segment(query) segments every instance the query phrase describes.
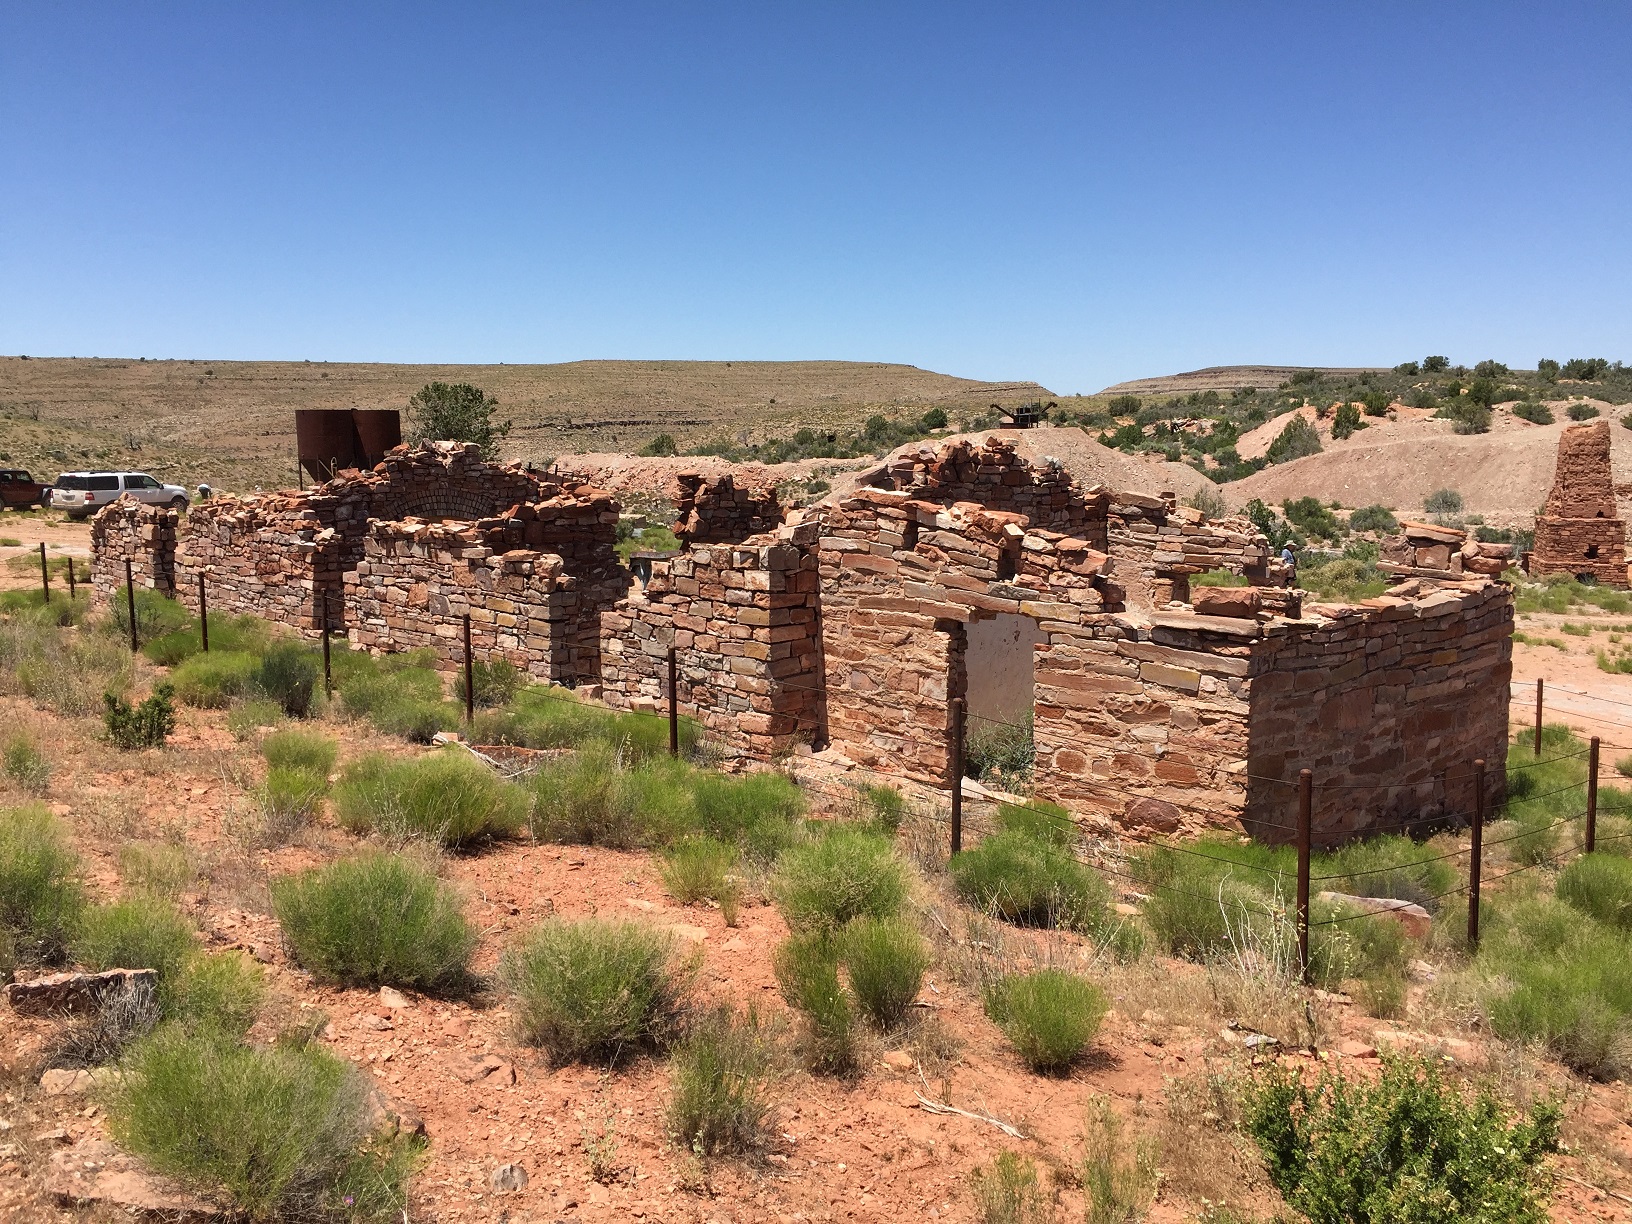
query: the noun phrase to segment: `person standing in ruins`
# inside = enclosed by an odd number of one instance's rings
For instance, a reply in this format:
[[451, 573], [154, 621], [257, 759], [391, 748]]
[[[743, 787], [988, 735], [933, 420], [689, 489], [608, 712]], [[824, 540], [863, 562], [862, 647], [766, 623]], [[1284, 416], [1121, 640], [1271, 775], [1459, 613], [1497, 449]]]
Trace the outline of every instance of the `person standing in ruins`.
[[1282, 548], [1280, 558], [1285, 568], [1285, 587], [1290, 588], [1296, 587], [1297, 577], [1297, 560], [1292, 546], [1289, 541]]

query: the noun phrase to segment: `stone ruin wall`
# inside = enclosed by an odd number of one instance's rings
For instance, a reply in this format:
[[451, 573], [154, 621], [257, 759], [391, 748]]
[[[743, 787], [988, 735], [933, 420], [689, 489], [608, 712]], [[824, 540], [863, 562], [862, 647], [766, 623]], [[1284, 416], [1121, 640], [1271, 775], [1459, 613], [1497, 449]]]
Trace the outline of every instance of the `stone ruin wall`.
[[680, 712], [701, 722], [731, 751], [767, 760], [799, 740], [814, 741], [821, 722], [821, 594], [814, 524], [799, 524], [730, 544], [704, 545], [654, 565], [646, 588], [621, 601], [603, 617], [603, 700], [620, 708], [666, 710], [668, 651], [675, 649]]
[[1553, 575], [1587, 576], [1602, 584], [1623, 588], [1628, 586], [1625, 528], [1616, 504], [1612, 478], [1610, 425], [1599, 419], [1567, 428], [1560, 437], [1554, 482], [1542, 512], [1537, 516], [1529, 572], [1534, 577]]
[[1471, 762], [1482, 757], [1488, 764], [1487, 803], [1493, 807], [1504, 796], [1513, 604], [1511, 587], [1480, 577], [1453, 585], [1413, 581], [1356, 607], [1313, 605], [1302, 622], [1270, 621], [1254, 646], [1248, 756], [1250, 774], [1285, 783], [1251, 782], [1241, 823], [1264, 840], [1286, 840], [1297, 819], [1297, 771], [1308, 767], [1314, 774], [1314, 826], [1319, 844], [1334, 844], [1364, 833], [1398, 831], [1416, 821], [1463, 823], [1474, 813]]
[[1149, 613], [1174, 601], [1189, 602], [1191, 576], [1220, 569], [1245, 576], [1260, 586], [1270, 581], [1271, 564], [1266, 540], [1249, 519], [1235, 517], [1211, 520], [1194, 508], [1177, 506], [1171, 493], [1158, 497], [1122, 492], [1108, 493], [1107, 547], [1117, 561], [1116, 580], [1126, 593], [1127, 607]]
[[1513, 546], [1509, 544], [1481, 543], [1461, 529], [1402, 520], [1399, 534], [1381, 542], [1378, 569], [1396, 576], [1459, 580], [1465, 575], [1499, 576], [1512, 562]]
[[104, 604], [121, 592], [125, 584], [125, 560], [132, 561], [132, 581], [136, 586], [173, 596], [175, 589], [175, 557], [179, 515], [173, 510], [148, 505], [123, 496], [99, 510], [91, 524], [91, 569], [93, 601]]
[[673, 530], [677, 538], [686, 544], [735, 543], [779, 527], [784, 520], [774, 485], [739, 485], [730, 473], [718, 478], [706, 478], [697, 472], [682, 472], [675, 477], [680, 490]]

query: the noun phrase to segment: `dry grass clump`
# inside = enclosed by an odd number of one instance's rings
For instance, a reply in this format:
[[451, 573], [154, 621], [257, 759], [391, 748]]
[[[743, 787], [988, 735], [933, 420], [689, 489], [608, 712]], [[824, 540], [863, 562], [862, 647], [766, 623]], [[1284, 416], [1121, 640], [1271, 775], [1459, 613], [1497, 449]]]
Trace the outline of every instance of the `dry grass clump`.
[[882, 835], [858, 829], [838, 827], [813, 842], [788, 848], [782, 855], [771, 883], [772, 894], [792, 930], [834, 932], [857, 917], [891, 918], [900, 912], [908, 892], [908, 870], [895, 856], [891, 841]]
[[78, 878], [78, 863], [59, 822], [41, 805], [33, 804], [0, 810], [0, 963], [0, 968], [10, 969], [13, 964], [54, 964], [62, 959], [84, 904], [83, 890]]
[[363, 757], [347, 768], [331, 794], [336, 816], [343, 826], [356, 833], [375, 832], [392, 839], [423, 838], [458, 848], [482, 839], [512, 835], [526, 825], [528, 807], [526, 791], [497, 777], [483, 764], [455, 748], [408, 760], [377, 753]]
[[773, 1048], [754, 1010], [741, 1014], [724, 1005], [697, 1016], [671, 1059], [671, 1092], [667, 1122], [676, 1144], [697, 1154], [710, 1156], [754, 1151], [762, 1145], [770, 1106], [766, 1086], [773, 1060]]
[[979, 1167], [971, 1174], [970, 1183], [981, 1224], [1054, 1224], [1059, 1219], [1054, 1195], [1044, 1188], [1034, 1161], [1013, 1151], [1004, 1151], [999, 1153], [990, 1166]]
[[1011, 974], [995, 979], [983, 990], [986, 1015], [1002, 1029], [1024, 1062], [1033, 1070], [1043, 1074], [1061, 1074], [1084, 1054], [1096, 1035], [1110, 1004], [1102, 988], [1084, 978], [1059, 969], [1047, 968], [1027, 973]]

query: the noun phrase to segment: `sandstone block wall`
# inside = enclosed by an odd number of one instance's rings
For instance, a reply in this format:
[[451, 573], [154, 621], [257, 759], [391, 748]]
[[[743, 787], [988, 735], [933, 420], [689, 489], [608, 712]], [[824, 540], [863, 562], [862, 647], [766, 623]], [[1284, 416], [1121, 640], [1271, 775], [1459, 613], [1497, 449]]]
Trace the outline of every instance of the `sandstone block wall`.
[[125, 582], [125, 560], [131, 560], [133, 585], [171, 595], [175, 589], [175, 555], [179, 515], [175, 511], [141, 503], [127, 497], [122, 497], [98, 510], [91, 523], [93, 599], [103, 603], [123, 589]]
[[1499, 576], [1511, 562], [1513, 545], [1478, 542], [1463, 530], [1432, 524], [1403, 521], [1400, 534], [1382, 542], [1378, 569], [1402, 577], [1426, 577], [1455, 580], [1467, 575]]
[[739, 485], [730, 474], [717, 478], [707, 478], [695, 472], [684, 472], [675, 477], [680, 489], [674, 533], [682, 541], [688, 543], [734, 543], [781, 526], [783, 518], [775, 487], [771, 485]]
[[667, 651], [676, 649], [680, 710], [708, 727], [728, 750], [766, 760], [800, 740], [808, 742], [817, 737], [821, 721], [821, 604], [814, 524], [789, 526], [733, 544], [700, 546], [667, 560], [655, 561], [645, 590], [622, 600], [603, 616], [603, 695], [607, 703], [625, 708], [667, 709]]
[[1542, 512], [1537, 518], [1529, 573], [1537, 577], [1555, 574], [1583, 575], [1605, 584], [1623, 588], [1628, 585], [1625, 530], [1616, 505], [1610, 459], [1610, 427], [1608, 421], [1598, 420], [1566, 428], [1560, 439], [1554, 482]]
[[882, 473], [887, 487], [912, 493], [919, 499], [938, 504], [970, 502], [989, 509], [1023, 515], [1031, 525], [1078, 535], [1086, 533], [1090, 542], [1103, 551], [1105, 495], [1102, 490], [1081, 490], [1068, 472], [1058, 463], [1035, 466], [1018, 457], [1013, 440], [990, 436], [979, 446], [963, 438], [937, 448], [927, 443], [916, 451], [900, 453]]
[[1487, 792], [1492, 807], [1504, 795], [1513, 607], [1511, 589], [1504, 584], [1475, 579], [1459, 584], [1408, 583], [1356, 607], [1315, 605], [1302, 621], [1271, 621], [1253, 647], [1248, 742], [1249, 783], [1242, 821], [1248, 831], [1267, 840], [1286, 840], [1297, 819], [1297, 770], [1311, 768], [1315, 782], [1314, 823], [1317, 843], [1331, 844], [1440, 817], [1459, 824], [1473, 814], [1470, 762], [1483, 757], [1490, 771]]
[[1190, 597], [1189, 577], [1218, 569], [1241, 574], [1258, 583], [1268, 582], [1270, 561], [1266, 540], [1250, 521], [1236, 516], [1212, 521], [1193, 508], [1177, 506], [1172, 494], [1157, 497], [1128, 493], [1110, 493], [1106, 547], [1117, 560], [1117, 581], [1125, 589], [1127, 607], [1147, 612]]

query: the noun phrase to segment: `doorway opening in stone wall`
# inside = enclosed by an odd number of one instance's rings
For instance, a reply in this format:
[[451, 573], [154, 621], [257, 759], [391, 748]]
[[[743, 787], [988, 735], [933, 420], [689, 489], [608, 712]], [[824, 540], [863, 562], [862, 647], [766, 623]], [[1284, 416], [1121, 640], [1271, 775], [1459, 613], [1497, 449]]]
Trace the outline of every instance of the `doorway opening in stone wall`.
[[1003, 612], [968, 623], [965, 654], [967, 711], [964, 774], [994, 788], [1015, 793], [1031, 792], [1034, 754], [1035, 646], [1048, 640], [1034, 618]]

